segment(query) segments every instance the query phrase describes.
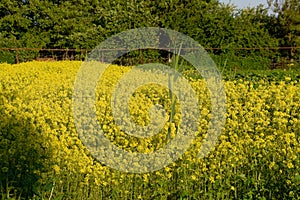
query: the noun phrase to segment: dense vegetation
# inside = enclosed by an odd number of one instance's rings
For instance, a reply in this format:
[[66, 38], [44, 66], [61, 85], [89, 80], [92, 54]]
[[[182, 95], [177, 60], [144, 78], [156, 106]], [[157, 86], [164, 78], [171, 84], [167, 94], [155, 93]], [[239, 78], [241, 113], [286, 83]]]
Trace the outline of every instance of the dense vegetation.
[[[295, 49], [280, 51], [268, 50], [234, 51], [235, 48], [253, 47], [258, 48], [288, 46], [299, 46], [300, 16], [299, 0], [278, 1], [274, 0], [269, 1], [270, 8], [261, 7], [239, 10], [230, 5], [225, 5], [215, 0], [174, 0], [170, 1], [150, 0], [131, 0], [127, 1], [119, 0], [113, 1], [89, 0], [85, 1], [73, 0], [58, 1], [50, 0], [1, 0], [0, 5], [0, 47], [21, 47], [82, 49], [86, 48], [91, 49], [110, 36], [119, 32], [134, 28], [151, 26], [152, 27], [162, 27], [179, 31], [191, 37], [207, 48], [222, 48], [222, 50], [213, 51], [214, 55], [228, 58], [233, 61], [227, 63], [233, 65], [244, 65], [240, 59], [251, 61], [246, 65], [255, 65], [255, 68], [259, 67], [257, 63], [269, 67], [270, 58], [284, 57], [288, 59], [298, 59], [299, 55]], [[15, 52], [0, 51], [0, 62], [15, 63]], [[39, 56], [38, 51], [21, 51], [19, 57], [20, 61], [26, 61]], [[77, 58], [83, 53], [76, 52]], [[268, 14], [271, 9], [274, 14]], [[53, 52], [58, 57], [59, 52]]]
[[[38, 50], [22, 51], [0, 50], [0, 83], [0, 200], [45, 199], [186, 199], [299, 199], [300, 193], [300, 112], [300, 67], [299, 63], [300, 53], [296, 47], [300, 45], [300, 0], [268, 0], [269, 8], [260, 7], [238, 10], [230, 5], [221, 4], [218, 0], [172, 0], [168, 1], [154, 0], [117, 0], [111, 1], [95, 0], [0, 0], [0, 48], [57, 48], [78, 50], [73, 52], [50, 51], [46, 53]], [[82, 61], [32, 62], [14, 64], [17, 53], [19, 61], [29, 61], [41, 56], [59, 58], [67, 57], [82, 60], [87, 54], [79, 49], [91, 49], [112, 35], [129, 29], [149, 26], [169, 28], [183, 33], [191, 37], [207, 48], [217, 48], [217, 50], [208, 50], [221, 71], [226, 93], [227, 112], [225, 126], [213, 150], [203, 159], [197, 156], [209, 126], [212, 114], [210, 94], [206, 87], [209, 80], [205, 82], [197, 71], [183, 62], [180, 71], [194, 90], [199, 101], [199, 125], [194, 142], [186, 152], [175, 162], [157, 171], [140, 174], [132, 174], [112, 169], [95, 159], [79, 137], [78, 131], [75, 127], [72, 99], [75, 78]], [[111, 65], [105, 72], [97, 87], [95, 106], [99, 124], [104, 131], [106, 138], [119, 147], [129, 152], [148, 153], [162, 148], [176, 136], [183, 115], [179, 110], [181, 106], [176, 97], [172, 100], [170, 90], [154, 84], [140, 86], [128, 102], [128, 107], [132, 118], [137, 124], [146, 125], [150, 119], [148, 110], [154, 103], [164, 106], [169, 119], [157, 135], [143, 139], [130, 136], [117, 125], [112, 112], [111, 93], [122, 76], [133, 67], [127, 66]], [[153, 61], [167, 62], [168, 54], [163, 51], [148, 50], [131, 52], [119, 59], [114, 64], [131, 65]], [[276, 64], [270, 66], [270, 59], [282, 62], [287, 70], [264, 70], [268, 68], [278, 68]], [[144, 77], [138, 74], [131, 79], [142, 82]], [[281, 50], [266, 47], [294, 47]], [[86, 106], [80, 115], [84, 121]], [[91, 123], [85, 130], [94, 129]], [[247, 50], [239, 48], [251, 48]]]
[[[82, 62], [66, 61], [62, 62], [31, 62], [14, 65], [0, 64], [0, 114], [0, 199], [89, 199], [93, 200], [106, 199], [229, 199], [299, 199], [300, 189], [300, 137], [300, 92], [300, 73], [296, 71], [275, 71], [270, 74], [250, 74], [246, 77], [228, 75], [224, 82], [227, 98], [227, 109], [225, 126], [214, 149], [204, 158], [196, 157], [208, 129], [211, 113], [209, 93], [203, 80], [186, 77], [195, 91], [199, 102], [199, 125], [194, 142], [180, 159], [160, 170], [141, 174], [131, 174], [112, 169], [95, 160], [79, 138], [72, 113], [72, 93], [75, 76]], [[116, 145], [128, 151], [144, 153], [165, 145], [173, 136], [174, 131], [183, 116], [178, 111], [174, 116], [174, 121], [168, 121], [156, 136], [144, 138], [129, 137], [117, 126], [112, 114], [111, 93], [120, 78], [131, 69], [130, 67], [110, 66], [105, 72], [98, 85], [96, 107], [97, 116], [107, 138]], [[149, 86], [145, 85], [137, 89], [129, 104], [131, 114], [136, 123], [141, 124], [149, 122], [148, 108], [155, 103], [163, 104], [169, 116], [171, 109], [168, 90], [158, 85]], [[131, 79], [142, 81], [143, 77], [135, 74]], [[168, 126], [171, 130], [171, 138], [167, 139]], [[86, 126], [85, 130], [91, 130], [93, 126]]]

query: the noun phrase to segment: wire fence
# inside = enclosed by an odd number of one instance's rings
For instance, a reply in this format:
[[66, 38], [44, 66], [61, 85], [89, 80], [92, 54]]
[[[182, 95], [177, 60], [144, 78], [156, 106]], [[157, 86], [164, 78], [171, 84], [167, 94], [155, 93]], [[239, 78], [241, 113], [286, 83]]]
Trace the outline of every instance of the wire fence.
[[[77, 49], [55, 48], [20, 48], [13, 47], [9, 48], [0, 48], [0, 62], [17, 63], [35, 60], [40, 61], [48, 61], [71, 60], [84, 60], [93, 49]], [[265, 65], [268, 65], [268, 68], [273, 69], [281, 68], [282, 69], [288, 68], [292, 66], [299, 66], [300, 62], [300, 55], [299, 53], [300, 47], [255, 47], [253, 48], [203, 48], [207, 51], [212, 54], [219, 55], [225, 52], [234, 52], [231, 54], [226, 54], [227, 57], [231, 55], [231, 58], [238, 54], [240, 59], [250, 54], [254, 57], [257, 56], [257, 57], [267, 55], [265, 60]], [[166, 51], [175, 50], [171, 48], [162, 48], [158, 49], [156, 48], [151, 47], [139, 50], [134, 61], [132, 55], [127, 58], [126, 63], [133, 64], [137, 62], [146, 62], [150, 55], [146, 55], [142, 52], [149, 50]], [[105, 63], [106, 59], [107, 52], [118, 52], [128, 50], [123, 48], [118, 48], [114, 49], [101, 49], [101, 53], [99, 55], [100, 60]], [[169, 60], [171, 55], [168, 53], [161, 54], [166, 59], [164, 60]], [[183, 48], [182, 50], [194, 50], [190, 48], [187, 49]], [[268, 54], [265, 52], [269, 52]]]

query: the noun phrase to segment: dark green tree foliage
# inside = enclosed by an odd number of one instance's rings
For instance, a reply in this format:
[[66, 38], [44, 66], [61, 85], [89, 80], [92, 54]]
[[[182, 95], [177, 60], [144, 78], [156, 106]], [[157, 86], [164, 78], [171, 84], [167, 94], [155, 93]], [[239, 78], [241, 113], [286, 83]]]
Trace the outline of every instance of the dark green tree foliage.
[[[300, 46], [300, 1], [298, 0], [287, 0], [283, 1], [275, 0], [269, 0], [268, 2], [276, 16], [276, 20], [273, 24], [276, 29], [272, 34], [276, 36], [275, 37], [279, 38], [281, 47], [282, 46], [291, 46], [293, 47]], [[299, 51], [298, 53], [293, 49], [292, 48], [288, 55], [291, 58], [299, 57]]]
[[[211, 51], [216, 55], [222, 55], [226, 57], [230, 55], [239, 56], [257, 55], [268, 56], [270, 52], [263, 53], [259, 51], [231, 51], [235, 48], [246, 47], [265, 47], [276, 46], [280, 30], [276, 31], [276, 34], [271, 32], [270, 23], [276, 23], [277, 18], [268, 16], [267, 11], [263, 7], [251, 8], [244, 10], [236, 10], [233, 6], [222, 4], [217, 0], [171, 0], [167, 1], [157, 0], [130, 0], [126, 1], [120, 0], [111, 1], [97, 0], [66, 0], [62, 1], [38, 0], [2, 0], [0, 3], [0, 47], [25, 47], [48, 48], [74, 48], [79, 49], [83, 48], [92, 49], [111, 35], [130, 29], [142, 27], [162, 27], [172, 29], [183, 33], [191, 37], [197, 41], [203, 46], [209, 48], [222, 48], [225, 50], [219, 51]], [[161, 55], [166, 56], [163, 52], [155, 51], [144, 52], [136, 51], [127, 55], [127, 58], [136, 57], [139, 61], [144, 58], [142, 62], [146, 62]], [[38, 56], [38, 52], [19, 52], [20, 61], [29, 60]], [[0, 51], [0, 57], [1, 61], [7, 61], [11, 62], [15, 56], [15, 52], [6, 52]], [[297, 21], [297, 16], [293, 18]]]

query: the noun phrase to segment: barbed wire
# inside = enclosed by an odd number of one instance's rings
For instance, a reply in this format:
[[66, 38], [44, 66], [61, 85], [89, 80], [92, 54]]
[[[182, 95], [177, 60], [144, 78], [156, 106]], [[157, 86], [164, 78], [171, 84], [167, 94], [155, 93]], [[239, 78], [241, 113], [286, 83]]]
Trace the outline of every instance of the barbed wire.
[[[5, 51], [64, 51], [77, 52], [81, 51], [82, 52], [91, 51], [94, 49], [80, 48], [37, 48], [17, 47], [4, 47], [6, 48], [0, 47], [0, 50]], [[235, 47], [237, 48], [221, 47], [215, 48], [211, 47], [203, 48], [206, 50], [283, 50], [300, 49], [300, 46], [288, 47], [289, 46], [285, 47]], [[152, 47], [148, 47], [144, 49], [148, 49], [165, 50], [174, 50], [177, 48], [162, 48]], [[123, 48], [116, 48], [112, 49], [100, 49], [104, 51], [123, 50], [129, 50], [131, 49]], [[180, 48], [183, 50], [194, 50], [199, 48]]]
[[[93, 49], [85, 48], [43, 48], [21, 47], [0, 47], [0, 52], [5, 51], [14, 52], [14, 59], [15, 63], [24, 62], [24, 59], [21, 54], [26, 51], [35, 51], [36, 55], [29, 60], [47, 61], [50, 60], [81, 60], [85, 58]], [[222, 47], [215, 48], [207, 47], [202, 48], [208, 51], [278, 51], [282, 50], [289, 51], [294, 51], [300, 49], [300, 46], [286, 46], [284, 47], [234, 47], [236, 48]], [[279, 56], [282, 58], [274, 57], [270, 58], [270, 68], [275, 68], [279, 67], [283, 68], [287, 65], [296, 63], [300, 63], [298, 58], [292, 60], [282, 56]], [[109, 48], [104, 48], [100, 50], [102, 53], [101, 57], [101, 61], [104, 62], [105, 60], [104, 52], [111, 51], [130, 51], [135, 49], [125, 48], [115, 48], [107, 49]], [[178, 48], [167, 48], [169, 47], [161, 48], [153, 47], [149, 46], [149, 47], [141, 49], [139, 50], [163, 50], [167, 51], [178, 50]], [[199, 48], [184, 48], [184, 47], [180, 50], [195, 50]], [[170, 55], [167, 56], [170, 57]]]

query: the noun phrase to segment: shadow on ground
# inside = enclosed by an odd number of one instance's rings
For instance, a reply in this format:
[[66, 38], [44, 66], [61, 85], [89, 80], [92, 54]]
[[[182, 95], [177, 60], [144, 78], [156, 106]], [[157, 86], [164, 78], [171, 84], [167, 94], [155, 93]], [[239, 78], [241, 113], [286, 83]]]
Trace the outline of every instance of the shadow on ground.
[[24, 115], [16, 110], [6, 114], [4, 114], [2, 105], [0, 108], [0, 163], [0, 199], [5, 199], [9, 196], [20, 197], [23, 199], [28, 199], [33, 196], [39, 184], [38, 184], [43, 175], [49, 171], [51, 167], [49, 160], [52, 151], [49, 144], [49, 138], [46, 137], [42, 130], [42, 128], [37, 126], [37, 122]]

